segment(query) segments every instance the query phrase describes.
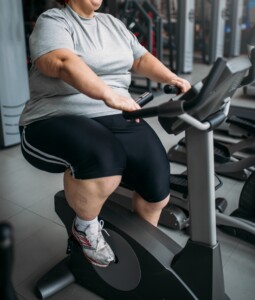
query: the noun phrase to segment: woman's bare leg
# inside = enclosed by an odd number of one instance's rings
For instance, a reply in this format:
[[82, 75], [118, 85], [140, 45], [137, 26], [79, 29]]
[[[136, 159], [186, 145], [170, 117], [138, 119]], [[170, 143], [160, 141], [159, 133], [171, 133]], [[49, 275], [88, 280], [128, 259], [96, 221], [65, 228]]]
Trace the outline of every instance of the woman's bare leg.
[[170, 194], [166, 198], [159, 202], [152, 203], [145, 200], [141, 197], [138, 193], [134, 192], [133, 199], [133, 208], [134, 212], [138, 214], [141, 217], [153, 225], [157, 227], [158, 223], [162, 209], [168, 204], [170, 198]]
[[79, 180], [72, 177], [69, 170], [64, 173], [64, 186], [66, 199], [77, 215], [72, 226], [72, 233], [81, 246], [85, 257], [93, 264], [102, 267], [107, 267], [110, 262], [114, 261], [115, 257], [114, 253], [111, 248], [105, 240], [102, 233], [102, 228], [103, 224], [98, 222], [97, 218], [104, 203], [111, 193], [116, 189], [120, 182], [122, 176], [112, 176], [101, 178], [85, 180]]
[[74, 179], [71, 175], [70, 170], [67, 170], [64, 175], [64, 185], [65, 195], [68, 202], [79, 218], [86, 220], [91, 220], [95, 218], [99, 215], [101, 209], [104, 203], [109, 196], [118, 186], [121, 180], [121, 176], [112, 176], [101, 178], [84, 180]]

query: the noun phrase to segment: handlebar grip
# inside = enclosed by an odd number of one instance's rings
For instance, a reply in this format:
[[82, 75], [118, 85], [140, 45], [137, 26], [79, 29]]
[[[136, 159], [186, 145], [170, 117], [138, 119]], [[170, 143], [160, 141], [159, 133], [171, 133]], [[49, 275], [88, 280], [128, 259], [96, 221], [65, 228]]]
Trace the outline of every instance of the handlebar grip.
[[129, 112], [123, 112], [123, 117], [126, 119], [135, 119], [153, 117], [157, 116], [160, 117], [176, 117], [186, 112], [185, 111], [183, 105], [184, 101], [169, 101], [165, 103], [160, 104], [162, 105], [147, 108], [143, 108], [135, 111]]
[[152, 100], [153, 100], [153, 94], [149, 92], [145, 92], [145, 93], [141, 95], [136, 99], [135, 98], [135, 102], [141, 106], [142, 107]]
[[180, 89], [176, 86], [172, 85], [165, 85], [164, 88], [164, 92], [167, 94], [178, 94], [180, 93]]
[[[150, 107], [148, 108], [143, 108], [141, 111], [140, 109], [135, 111], [129, 112], [123, 112], [123, 117], [126, 119], [138, 119], [142, 117], [145, 118], [152, 117], [156, 116], [158, 111], [157, 112], [157, 107]], [[142, 116], [141, 114], [142, 111]]]

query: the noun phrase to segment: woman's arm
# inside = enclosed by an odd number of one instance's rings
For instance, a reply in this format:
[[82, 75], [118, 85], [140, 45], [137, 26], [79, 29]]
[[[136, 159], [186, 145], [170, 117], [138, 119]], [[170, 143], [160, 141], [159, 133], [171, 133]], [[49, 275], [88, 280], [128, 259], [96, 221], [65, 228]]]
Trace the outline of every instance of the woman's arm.
[[132, 70], [133, 71], [154, 81], [157, 82], [171, 84], [175, 85], [180, 89], [182, 93], [186, 92], [191, 86], [189, 82], [186, 80], [178, 76], [172, 72], [165, 66], [154, 56], [150, 53], [148, 52], [139, 58], [140, 59], [135, 60], [133, 65]]
[[72, 86], [78, 90], [82, 93], [94, 99], [103, 100], [109, 107], [121, 110], [127, 111], [131, 111], [141, 108], [133, 99], [121, 96], [116, 93], [95, 74], [80, 58], [71, 51], [66, 49], [58, 49], [45, 54], [38, 58], [35, 62], [37, 68], [45, 75], [50, 77], [57, 78], [61, 79]]

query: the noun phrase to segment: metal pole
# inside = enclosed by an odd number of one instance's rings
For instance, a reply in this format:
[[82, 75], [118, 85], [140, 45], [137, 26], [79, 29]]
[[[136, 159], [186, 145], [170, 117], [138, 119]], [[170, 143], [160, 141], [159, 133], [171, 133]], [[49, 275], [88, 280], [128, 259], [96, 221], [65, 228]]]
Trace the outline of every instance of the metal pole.
[[190, 209], [189, 209], [191, 224], [190, 222], [191, 234], [191, 240], [195, 242], [200, 242], [209, 246], [216, 245], [217, 241], [216, 236], [216, 214], [215, 207], [214, 160], [213, 132], [200, 131], [194, 128], [190, 128], [186, 131], [187, 147], [187, 162], [188, 178], [189, 200]]

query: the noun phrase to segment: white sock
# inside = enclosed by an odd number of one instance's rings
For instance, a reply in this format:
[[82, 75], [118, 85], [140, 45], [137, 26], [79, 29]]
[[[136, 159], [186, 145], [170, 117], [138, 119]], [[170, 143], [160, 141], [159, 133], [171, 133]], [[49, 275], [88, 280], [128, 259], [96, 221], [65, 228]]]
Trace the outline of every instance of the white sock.
[[80, 218], [77, 215], [75, 219], [75, 224], [76, 228], [80, 231], [84, 231], [88, 226], [89, 225], [94, 224], [92, 223], [97, 223], [98, 225], [98, 217], [95, 218], [95, 219], [87, 221], [88, 220], [84, 220]]

